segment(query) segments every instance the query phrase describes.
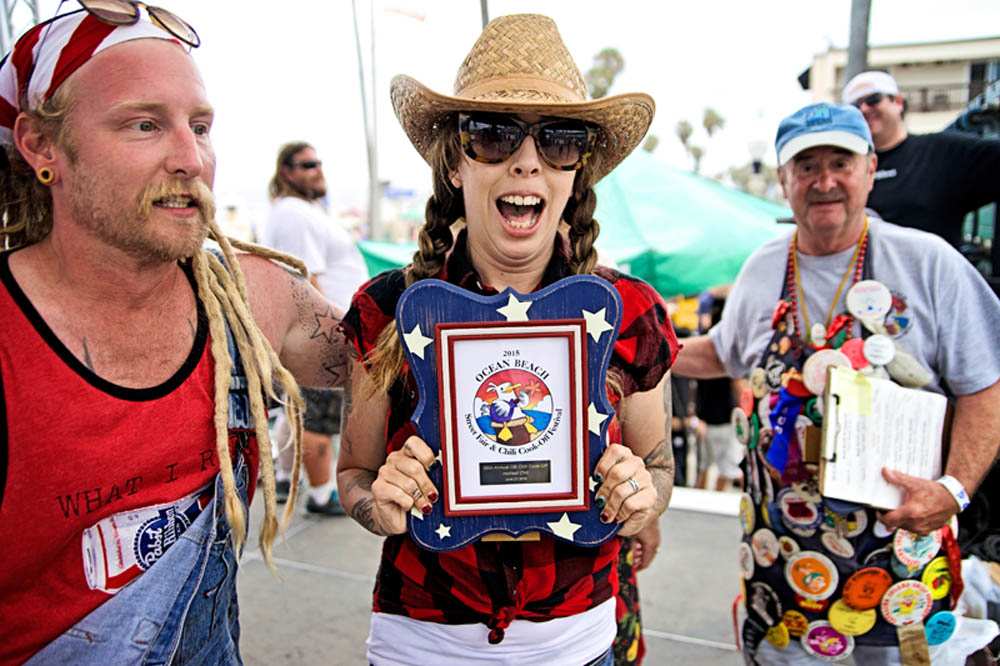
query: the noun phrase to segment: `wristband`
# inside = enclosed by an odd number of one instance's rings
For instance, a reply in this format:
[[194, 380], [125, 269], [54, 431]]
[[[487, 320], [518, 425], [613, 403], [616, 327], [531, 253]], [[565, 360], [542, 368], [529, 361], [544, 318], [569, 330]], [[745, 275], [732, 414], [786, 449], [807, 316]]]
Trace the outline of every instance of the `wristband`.
[[959, 506], [959, 512], [964, 511], [970, 504], [970, 499], [966, 490], [960, 481], [954, 477], [949, 475], [945, 475], [937, 479], [937, 483], [941, 484], [951, 495]]

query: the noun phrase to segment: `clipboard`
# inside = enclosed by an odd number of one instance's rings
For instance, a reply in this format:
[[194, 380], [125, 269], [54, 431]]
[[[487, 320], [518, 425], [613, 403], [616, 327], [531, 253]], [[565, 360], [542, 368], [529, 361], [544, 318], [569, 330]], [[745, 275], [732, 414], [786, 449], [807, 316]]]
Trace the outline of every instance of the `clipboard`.
[[881, 470], [886, 467], [914, 476], [931, 480], [941, 477], [944, 435], [948, 402], [944, 395], [902, 387], [889, 380], [869, 377], [845, 367], [830, 367], [823, 399], [824, 412], [819, 475], [821, 493], [825, 496], [889, 510], [897, 508], [902, 502], [902, 490], [884, 480]]

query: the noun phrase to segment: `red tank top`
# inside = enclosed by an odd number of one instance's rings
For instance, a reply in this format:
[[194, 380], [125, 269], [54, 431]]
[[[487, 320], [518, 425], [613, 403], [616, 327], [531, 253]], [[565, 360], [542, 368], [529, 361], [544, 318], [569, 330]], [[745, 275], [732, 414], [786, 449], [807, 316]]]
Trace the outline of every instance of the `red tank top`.
[[[218, 467], [212, 418], [214, 406], [213, 367], [204, 312], [198, 302], [198, 325], [192, 349], [180, 369], [161, 385], [136, 390], [112, 384], [93, 373], [60, 342], [22, 292], [9, 270], [9, 254], [0, 254], [0, 554], [0, 663], [21, 662], [72, 626], [153, 562], [161, 550], [173, 541], [162, 533], [185, 528], [208, 502]], [[130, 549], [127, 537], [141, 527], [147, 527], [143, 548]], [[251, 437], [251, 486], [256, 478], [256, 446]], [[155, 529], [158, 511], [162, 524], [165, 529]], [[231, 431], [231, 446], [238, 435]]]

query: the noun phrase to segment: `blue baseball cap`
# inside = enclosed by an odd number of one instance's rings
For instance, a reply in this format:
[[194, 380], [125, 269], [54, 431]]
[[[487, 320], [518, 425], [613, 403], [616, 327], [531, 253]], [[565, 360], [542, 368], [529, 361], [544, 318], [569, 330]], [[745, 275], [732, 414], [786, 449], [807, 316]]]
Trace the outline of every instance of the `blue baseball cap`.
[[776, 148], [779, 165], [784, 165], [799, 153], [807, 149], [818, 146], [836, 146], [858, 154], [866, 154], [874, 149], [870, 130], [861, 112], [853, 106], [828, 104], [824, 102], [807, 106], [782, 120], [777, 131]]

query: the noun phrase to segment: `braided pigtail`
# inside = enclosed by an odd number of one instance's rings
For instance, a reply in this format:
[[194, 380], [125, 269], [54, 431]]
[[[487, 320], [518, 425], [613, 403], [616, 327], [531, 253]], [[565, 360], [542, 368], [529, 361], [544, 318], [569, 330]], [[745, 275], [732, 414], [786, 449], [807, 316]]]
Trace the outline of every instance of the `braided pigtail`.
[[570, 267], [575, 274], [591, 274], [597, 263], [597, 254], [594, 244], [600, 232], [600, 225], [593, 216], [597, 201], [593, 186], [592, 169], [585, 167], [578, 175], [574, 183], [573, 193], [564, 209], [563, 218], [569, 226], [568, 236], [571, 248]]
[[[439, 273], [454, 242], [452, 226], [455, 221], [464, 216], [464, 202], [461, 190], [452, 184], [451, 175], [459, 162], [461, 149], [454, 126], [454, 118], [450, 117], [439, 123], [441, 128], [432, 147], [431, 160], [434, 174], [433, 191], [425, 210], [425, 223], [418, 236], [418, 246], [411, 263], [405, 270], [405, 283], [407, 287], [422, 279], [433, 277]], [[380, 334], [366, 360], [371, 370], [373, 392], [388, 392], [390, 386], [399, 376], [405, 359], [394, 322], [387, 325]]]

